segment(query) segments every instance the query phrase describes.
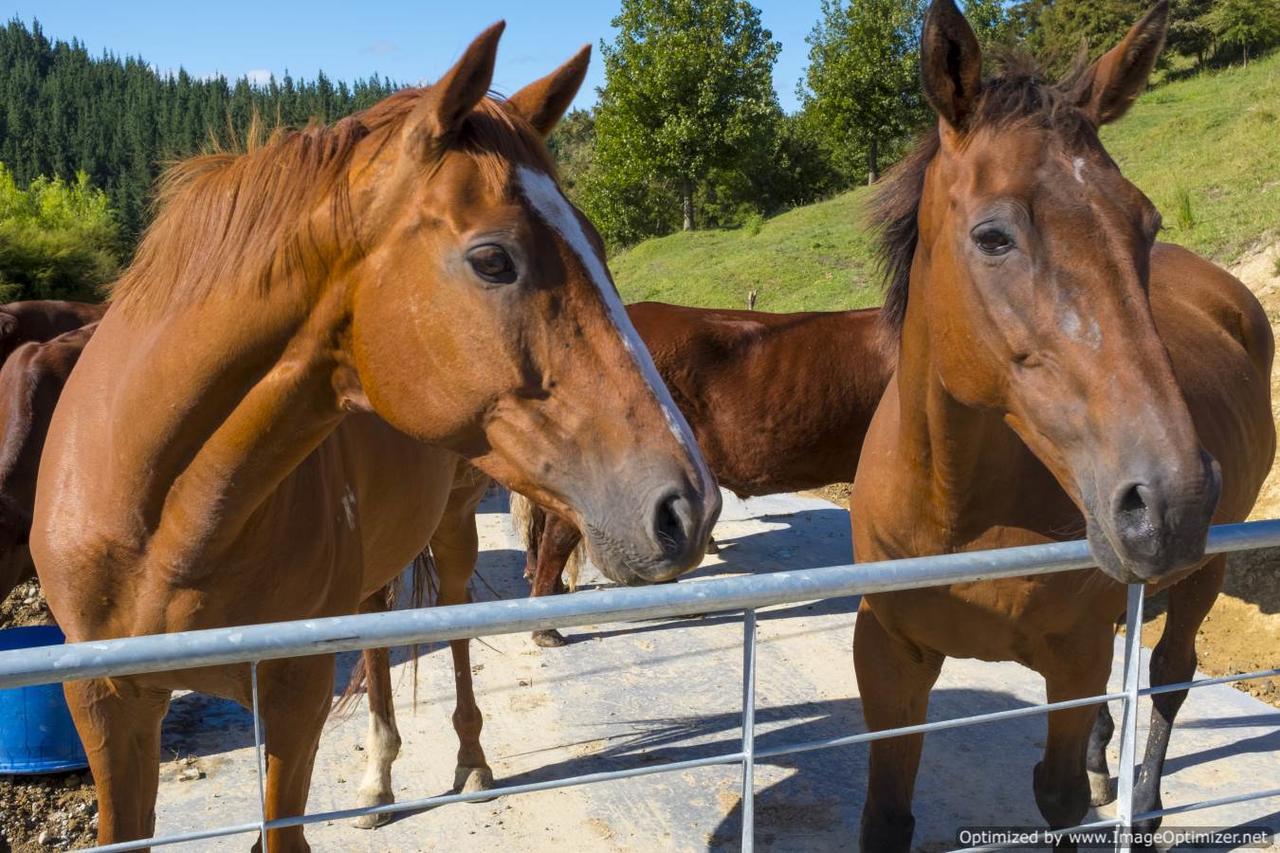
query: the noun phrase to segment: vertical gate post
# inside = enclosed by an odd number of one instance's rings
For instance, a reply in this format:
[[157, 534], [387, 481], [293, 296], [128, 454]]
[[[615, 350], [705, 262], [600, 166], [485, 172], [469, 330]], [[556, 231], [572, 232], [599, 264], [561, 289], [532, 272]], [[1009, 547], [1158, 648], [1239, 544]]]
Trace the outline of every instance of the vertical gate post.
[[742, 827], [741, 848], [744, 853], [752, 853], [754, 846], [754, 734], [755, 712], [756, 615], [755, 609], [744, 610], [743, 632], [742, 738], [743, 770], [741, 799], [742, 805], [741, 813]]
[[258, 660], [251, 662], [252, 707], [253, 715], [256, 766], [257, 770], [259, 799], [259, 818], [260, 836], [262, 853], [269, 853], [266, 826], [265, 793], [265, 757], [263, 745], [259, 700]]
[[1126, 629], [1124, 667], [1124, 699], [1121, 732], [1120, 758], [1117, 782], [1117, 817], [1120, 823], [1117, 829], [1118, 836], [1116, 849], [1122, 853], [1130, 853], [1129, 837], [1133, 821], [1133, 797], [1135, 778], [1135, 763], [1141, 655], [1141, 636], [1143, 621], [1144, 585], [1131, 583], [1127, 590]]

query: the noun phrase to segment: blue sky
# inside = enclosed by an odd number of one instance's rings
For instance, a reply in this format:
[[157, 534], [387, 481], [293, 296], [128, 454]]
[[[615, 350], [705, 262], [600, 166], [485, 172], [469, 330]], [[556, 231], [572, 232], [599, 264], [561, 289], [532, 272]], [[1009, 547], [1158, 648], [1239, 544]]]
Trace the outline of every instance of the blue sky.
[[[507, 94], [564, 62], [580, 45], [590, 42], [596, 49], [588, 79], [574, 106], [587, 107], [595, 101], [595, 88], [604, 82], [597, 44], [613, 35], [610, 21], [617, 11], [617, 0], [524, 0], [464, 0], [444, 3], [384, 0], [362, 3], [294, 0], [151, 2], [60, 0], [19, 0], [8, 12], [28, 22], [37, 17], [48, 35], [64, 39], [78, 37], [95, 56], [106, 49], [121, 55], [139, 55], [162, 70], [183, 67], [195, 75], [282, 75], [286, 69], [295, 76], [312, 77], [321, 68], [333, 79], [351, 79], [375, 72], [403, 82], [434, 81], [481, 29], [501, 17], [507, 20], [493, 87]], [[805, 38], [819, 15], [820, 0], [755, 0], [764, 24], [783, 45], [774, 80], [784, 110], [796, 107], [795, 88], [808, 59]]]

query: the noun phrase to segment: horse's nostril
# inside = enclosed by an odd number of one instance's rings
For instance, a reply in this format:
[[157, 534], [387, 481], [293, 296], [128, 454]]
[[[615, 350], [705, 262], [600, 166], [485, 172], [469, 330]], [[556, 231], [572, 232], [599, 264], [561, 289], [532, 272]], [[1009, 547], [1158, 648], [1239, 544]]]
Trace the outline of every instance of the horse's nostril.
[[679, 554], [685, 550], [689, 539], [691, 526], [691, 510], [688, 500], [678, 492], [672, 492], [660, 499], [655, 509], [654, 524], [654, 537], [663, 553], [669, 555]]
[[1115, 521], [1117, 532], [1129, 547], [1146, 543], [1147, 547], [1140, 549], [1145, 551], [1158, 543], [1158, 532], [1159, 510], [1155, 505], [1155, 495], [1149, 487], [1142, 483], [1135, 483], [1120, 489], [1114, 504]]

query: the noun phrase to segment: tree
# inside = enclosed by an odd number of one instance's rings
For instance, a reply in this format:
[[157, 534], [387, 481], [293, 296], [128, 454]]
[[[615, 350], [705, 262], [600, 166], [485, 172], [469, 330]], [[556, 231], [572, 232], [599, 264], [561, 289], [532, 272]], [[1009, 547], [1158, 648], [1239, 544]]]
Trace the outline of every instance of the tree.
[[199, 79], [182, 70], [162, 75], [141, 58], [91, 57], [81, 43], [50, 40], [35, 21], [30, 28], [16, 18], [0, 26], [0, 162], [5, 162], [19, 185], [26, 185], [42, 175], [72, 183], [79, 171], [104, 192], [120, 222], [126, 242], [133, 240], [147, 223], [152, 184], [164, 162], [196, 153], [213, 139], [228, 147], [243, 138], [256, 113], [272, 124], [298, 125], [314, 118], [328, 122], [370, 105], [397, 88], [388, 80], [357, 81], [353, 87], [332, 83], [322, 72], [314, 82], [291, 80], [258, 86], [242, 78], [233, 84], [223, 77]]
[[548, 139], [548, 147], [556, 162], [561, 185], [572, 200], [577, 200], [579, 186], [590, 169], [594, 160], [594, 150], [596, 138], [595, 119], [592, 111], [576, 109], [569, 112], [561, 121]]
[[1212, 44], [1213, 34], [1204, 21], [1204, 16], [1214, 5], [1215, 0], [1172, 0], [1170, 7], [1170, 23], [1166, 43], [1166, 50], [1184, 56], [1195, 57], [1197, 64], [1202, 64]]
[[759, 10], [744, 0], [623, 0], [620, 14], [611, 22], [619, 31], [612, 44], [602, 44], [606, 81], [596, 115], [596, 152], [594, 196], [598, 204], [614, 208], [622, 197], [652, 196], [672, 192], [678, 197], [683, 228], [690, 231], [696, 224], [695, 197], [711, 171], [730, 167], [767, 143], [776, 106], [771, 70], [781, 47], [761, 24]]
[[113, 279], [119, 268], [119, 229], [110, 212], [105, 194], [90, 185], [86, 173], [80, 172], [73, 183], [41, 177], [22, 190], [15, 181], [11, 172], [0, 162], [0, 301], [59, 298], [64, 299], [97, 300], [99, 287]]
[[1050, 71], [1065, 71], [1074, 63], [1084, 45], [1095, 55], [1116, 45], [1129, 29], [1149, 8], [1152, 0], [1034, 0], [1030, 0], [1027, 11], [1023, 13], [1031, 36], [1031, 47], [1045, 62]]
[[864, 155], [868, 183], [878, 180], [880, 159], [889, 145], [898, 144], [923, 120], [923, 107], [919, 93], [918, 42], [922, 5], [916, 0], [838, 0], [822, 0], [822, 17], [806, 40], [810, 46], [809, 65], [798, 90], [807, 119], [828, 142], [833, 153], [851, 173], [856, 169], [848, 158]]
[[1263, 49], [1280, 42], [1280, 5], [1274, 0], [1217, 0], [1210, 11], [1201, 19], [1215, 37], [1224, 43], [1238, 45], [1242, 51], [1244, 64], [1248, 65], [1250, 48]]
[[1017, 41], [1017, 22], [1005, 0], [965, 0], [963, 7], [964, 15], [974, 30], [984, 54], [996, 47], [1008, 47]]

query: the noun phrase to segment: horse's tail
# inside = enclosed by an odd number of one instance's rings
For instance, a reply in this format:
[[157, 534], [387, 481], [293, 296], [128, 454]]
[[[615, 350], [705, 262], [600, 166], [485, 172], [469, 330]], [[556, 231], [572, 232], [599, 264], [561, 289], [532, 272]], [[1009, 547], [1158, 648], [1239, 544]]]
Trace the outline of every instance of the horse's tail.
[[[409, 606], [415, 609], [433, 605], [438, 599], [438, 578], [434, 561], [429, 546], [413, 559], [410, 567], [409, 590]], [[354, 666], [347, 684], [331, 711], [337, 716], [347, 716], [352, 712], [359, 695], [367, 689], [366, 656], [362, 653]], [[396, 609], [400, 598], [400, 585], [398, 576], [363, 603], [361, 608], [362, 612], [384, 612]], [[414, 644], [411, 651], [411, 658], [413, 693], [413, 707], [416, 712], [419, 672], [419, 644]]]
[[570, 592], [576, 591], [582, 565], [586, 558], [585, 539], [580, 537], [578, 543], [567, 559], [562, 576], [565, 584]]
[[[546, 510], [522, 495], [513, 491], [510, 495], [510, 512], [512, 524], [528, 555], [528, 565], [531, 569], [537, 563], [539, 547], [546, 522], [547, 514]], [[563, 579], [570, 591], [576, 590], [582, 564], [585, 559], [585, 547], [584, 540], [580, 539], [578, 544], [568, 558], [562, 572]]]
[[509, 502], [511, 522], [516, 534], [528, 555], [528, 564], [531, 568], [536, 562], [539, 544], [543, 527], [545, 523], [545, 510], [518, 492], [512, 491], [509, 494]]

